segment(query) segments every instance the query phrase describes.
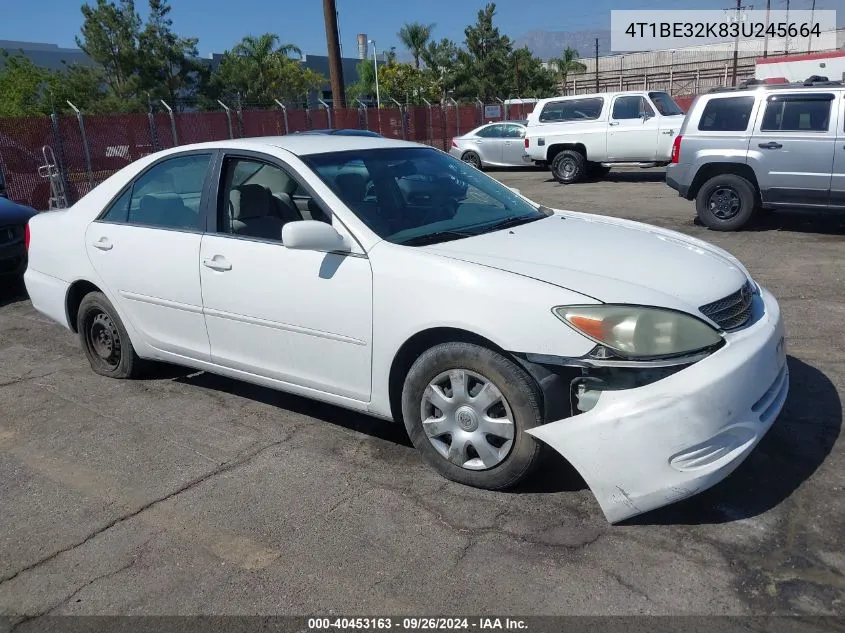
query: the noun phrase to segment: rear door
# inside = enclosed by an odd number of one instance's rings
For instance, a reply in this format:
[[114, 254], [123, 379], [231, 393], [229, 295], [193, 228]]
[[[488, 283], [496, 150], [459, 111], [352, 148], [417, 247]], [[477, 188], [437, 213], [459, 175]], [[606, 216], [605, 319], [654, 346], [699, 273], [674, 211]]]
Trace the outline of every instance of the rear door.
[[837, 108], [838, 113], [838, 120], [835, 124], [837, 131], [837, 139], [835, 143], [831, 182], [830, 205], [840, 208], [845, 208], [845, 92], [839, 91], [838, 96], [839, 104]]
[[765, 95], [761, 114], [756, 119], [748, 153], [748, 161], [754, 168], [757, 175], [763, 201], [778, 206], [827, 206], [830, 200], [831, 179], [837, 135], [835, 123], [837, 100], [834, 92], [813, 92], [783, 91]]
[[203, 213], [213, 152], [192, 152], [165, 158], [145, 170], [117, 197], [103, 215], [89, 226], [86, 232], [86, 248], [89, 259], [105, 285], [111, 299], [150, 346], [167, 353], [203, 360], [209, 360], [209, 343], [203, 315], [198, 261], [205, 218]]
[[611, 108], [608, 126], [607, 145], [608, 159], [615, 162], [636, 161], [654, 161], [656, 156], [660, 123], [653, 108], [642, 95], [621, 95], [614, 98]]
[[493, 124], [480, 129], [476, 134], [476, 138], [475, 142], [477, 146], [483, 163], [488, 164], [501, 164], [505, 138], [504, 136], [505, 132], [503, 124]]

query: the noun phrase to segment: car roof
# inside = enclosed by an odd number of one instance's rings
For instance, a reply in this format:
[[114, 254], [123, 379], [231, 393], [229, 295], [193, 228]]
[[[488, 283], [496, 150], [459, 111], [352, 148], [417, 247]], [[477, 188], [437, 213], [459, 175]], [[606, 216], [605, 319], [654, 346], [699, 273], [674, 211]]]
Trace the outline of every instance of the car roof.
[[228, 149], [262, 151], [271, 151], [276, 148], [288, 151], [298, 156], [327, 153], [384, 148], [431, 148], [429, 146], [411, 142], [380, 137], [364, 136], [309, 134], [291, 134], [293, 135], [256, 137], [229, 140], [213, 141], [181, 146], [167, 150], [161, 154], [204, 149]]
[[326, 129], [319, 129], [297, 132], [295, 134], [313, 134], [336, 135], [361, 136], [377, 137], [382, 135], [369, 130], [364, 130], [352, 128], [343, 128], [339, 129], [333, 128], [328, 128]]
[[650, 93], [666, 93], [666, 90], [636, 90], [609, 92], [594, 93], [571, 95], [562, 95], [541, 99], [538, 103], [538, 105], [547, 103], [547, 102], [567, 100], [584, 99], [601, 97], [610, 99], [611, 98], [622, 95], [640, 95]]

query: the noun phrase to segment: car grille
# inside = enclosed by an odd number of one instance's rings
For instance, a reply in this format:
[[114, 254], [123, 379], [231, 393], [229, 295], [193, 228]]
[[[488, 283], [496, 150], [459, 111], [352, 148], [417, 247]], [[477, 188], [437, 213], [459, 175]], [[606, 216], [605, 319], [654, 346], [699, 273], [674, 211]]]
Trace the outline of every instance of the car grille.
[[699, 309], [703, 314], [712, 320], [725, 330], [732, 330], [741, 327], [749, 320], [752, 311], [753, 289], [751, 282], [747, 282], [739, 290], [721, 299], [702, 306]]

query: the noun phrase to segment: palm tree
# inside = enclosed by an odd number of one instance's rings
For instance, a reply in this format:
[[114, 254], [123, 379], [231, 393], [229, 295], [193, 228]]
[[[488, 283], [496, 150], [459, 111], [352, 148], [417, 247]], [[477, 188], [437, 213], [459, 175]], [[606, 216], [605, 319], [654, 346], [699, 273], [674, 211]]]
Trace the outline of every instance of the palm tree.
[[244, 90], [244, 97], [251, 98], [264, 98], [275, 89], [274, 80], [279, 74], [279, 69], [290, 62], [290, 55], [295, 54], [302, 58], [302, 50], [290, 43], [279, 44], [279, 36], [272, 33], [266, 33], [259, 36], [246, 36], [232, 48], [232, 55], [245, 61], [246, 65], [246, 74], [243, 78], [248, 87]]
[[566, 90], [568, 74], [584, 72], [586, 70], [586, 66], [578, 60], [579, 56], [577, 50], [571, 47], [567, 46], [564, 50], [561, 57], [553, 60], [557, 68], [558, 77], [563, 87], [564, 92]]
[[398, 36], [401, 41], [411, 53], [414, 59], [414, 64], [417, 69], [420, 67], [420, 58], [431, 36], [435, 24], [426, 25], [416, 22], [407, 23], [398, 31]]

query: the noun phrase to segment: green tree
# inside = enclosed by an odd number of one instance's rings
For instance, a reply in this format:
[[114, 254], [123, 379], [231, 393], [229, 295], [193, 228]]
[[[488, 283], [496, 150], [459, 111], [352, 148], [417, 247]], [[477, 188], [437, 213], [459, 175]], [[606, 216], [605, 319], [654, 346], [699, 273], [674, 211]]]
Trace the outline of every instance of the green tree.
[[449, 90], [455, 88], [460, 76], [459, 59], [459, 48], [452, 40], [445, 38], [437, 42], [429, 42], [427, 48], [422, 51], [421, 56], [426, 65], [426, 69], [436, 85], [439, 93], [436, 98], [446, 99]]
[[501, 34], [493, 22], [496, 7], [495, 3], [488, 3], [484, 9], [479, 10], [476, 24], [468, 26], [465, 30], [465, 38], [466, 51], [459, 52], [459, 62], [464, 66], [465, 76], [460, 89], [462, 96], [473, 96], [487, 100], [506, 92], [510, 73], [510, 57], [512, 50], [512, 41], [506, 36]]
[[42, 68], [38, 67], [21, 54], [11, 55], [4, 51], [0, 51], [2, 62], [0, 69], [0, 117], [12, 117], [29, 116], [45, 113], [44, 106], [44, 96], [49, 76], [49, 72]]
[[541, 60], [532, 54], [526, 46], [512, 51], [510, 58], [510, 75], [508, 83], [508, 91], [517, 96], [535, 96], [539, 97], [550, 96], [555, 93], [556, 85], [556, 77], [554, 72], [545, 68]]
[[357, 64], [356, 69], [358, 77], [357, 81], [347, 87], [347, 99], [351, 105], [357, 99], [375, 95], [375, 70], [372, 61], [368, 60], [362, 60]]
[[272, 107], [274, 99], [293, 100], [322, 85], [326, 81], [323, 76], [301, 65], [299, 61], [291, 59], [289, 55], [293, 53], [301, 55], [300, 49], [292, 44], [278, 45], [279, 38], [276, 34], [268, 33], [258, 37], [247, 36], [230, 51], [226, 52], [211, 79], [208, 95], [211, 99], [224, 98], [231, 102], [239, 98], [245, 103]]
[[578, 60], [579, 56], [577, 50], [571, 47], [567, 46], [562, 53], [561, 57], [551, 60], [556, 67], [557, 77], [565, 91], [567, 84], [567, 79], [570, 74], [575, 74], [582, 73], [586, 70], [586, 66]]
[[426, 25], [418, 22], [412, 22], [410, 23], [405, 23], [398, 33], [398, 37], [412, 55], [414, 59], [414, 68], [420, 69], [420, 59], [430, 38], [435, 25], [431, 24]]
[[139, 84], [140, 51], [139, 47], [141, 20], [135, 8], [134, 0], [118, 0], [111, 2], [104, 0], [97, 0], [95, 7], [84, 3], [81, 8], [84, 20], [81, 30], [81, 37], [76, 36], [76, 42], [80, 49], [104, 71], [103, 77], [113, 95], [127, 102], [137, 99]]
[[169, 15], [171, 8], [167, 0], [149, 0], [149, 18], [139, 36], [140, 50], [144, 51], [140, 59], [141, 90], [153, 97], [163, 99], [174, 106], [193, 95], [206, 76], [207, 66], [198, 61], [197, 38], [185, 38], [174, 33]]

